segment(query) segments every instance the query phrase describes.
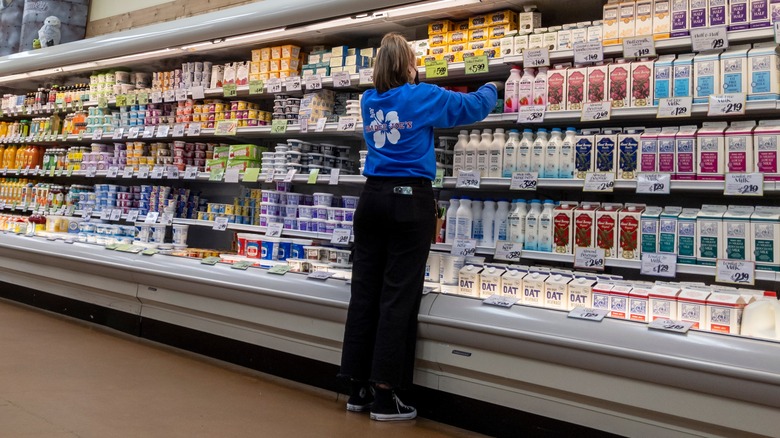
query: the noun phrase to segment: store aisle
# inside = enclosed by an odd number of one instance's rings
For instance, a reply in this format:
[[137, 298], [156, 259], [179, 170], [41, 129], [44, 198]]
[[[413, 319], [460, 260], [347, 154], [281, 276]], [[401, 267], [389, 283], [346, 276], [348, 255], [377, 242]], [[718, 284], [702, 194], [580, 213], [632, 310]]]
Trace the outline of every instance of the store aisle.
[[344, 412], [344, 395], [337, 401], [334, 393], [292, 382], [188, 353], [0, 299], [0, 437], [90, 438], [95, 437], [297, 437], [389, 437], [401, 434], [405, 437], [471, 437], [479, 435], [423, 419], [410, 422], [387, 424], [370, 421], [367, 415]]

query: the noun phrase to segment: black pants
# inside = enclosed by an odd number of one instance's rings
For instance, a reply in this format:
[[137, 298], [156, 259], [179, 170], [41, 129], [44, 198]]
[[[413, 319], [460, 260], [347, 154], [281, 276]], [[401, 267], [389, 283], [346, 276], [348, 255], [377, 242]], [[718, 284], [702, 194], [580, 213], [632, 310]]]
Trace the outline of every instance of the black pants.
[[354, 221], [355, 238], [351, 295], [345, 331], [340, 376], [356, 380], [387, 384], [394, 388], [411, 387], [414, 366], [418, 315], [422, 294], [425, 267], [435, 226], [435, 205], [431, 182], [425, 179], [405, 178], [368, 178], [358, 203]]

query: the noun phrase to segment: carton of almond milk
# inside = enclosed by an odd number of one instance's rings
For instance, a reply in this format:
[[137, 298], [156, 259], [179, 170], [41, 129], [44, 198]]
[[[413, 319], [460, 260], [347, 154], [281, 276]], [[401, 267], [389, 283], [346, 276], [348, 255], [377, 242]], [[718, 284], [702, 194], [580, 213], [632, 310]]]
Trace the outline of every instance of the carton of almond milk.
[[610, 313], [607, 315], [612, 318], [621, 319], [629, 319], [629, 297], [632, 287], [624, 285], [615, 285], [610, 292], [609, 299], [609, 307]]
[[592, 288], [592, 308], [596, 309], [600, 309], [609, 311], [609, 303], [611, 291], [615, 284], [604, 282], [599, 282]]
[[762, 120], [753, 132], [754, 140], [754, 161], [757, 172], [764, 174], [764, 181], [780, 181], [780, 169], [777, 164], [780, 163], [780, 120]]
[[730, 205], [723, 217], [723, 223], [725, 238], [725, 248], [723, 258], [730, 260], [750, 261], [754, 261], [753, 244], [750, 221], [754, 210], [754, 206], [740, 206]]
[[638, 172], [657, 172], [658, 150], [658, 136], [661, 132], [661, 128], [648, 128], [640, 135], [640, 144], [638, 162]]
[[633, 321], [643, 322], [647, 323], [649, 319], [649, 315], [648, 296], [652, 287], [638, 286], [632, 288], [629, 297], [629, 319]]
[[619, 33], [620, 11], [618, 0], [609, 0], [608, 3], [603, 6], [603, 28], [602, 32], [603, 36], [603, 45], [613, 45], [620, 44]]
[[554, 223], [553, 238], [554, 252], [558, 254], [573, 254], [574, 236], [574, 212], [578, 204], [575, 202], [569, 202], [565, 201], [553, 209], [553, 225]]
[[599, 133], [600, 129], [583, 129], [576, 138], [575, 149], [575, 179], [584, 179], [587, 173], [595, 171], [595, 134]]
[[671, 37], [680, 37], [689, 35], [690, 23], [690, 5], [689, 0], [671, 0]]
[[545, 292], [544, 307], [559, 310], [568, 310], [568, 285], [572, 278], [571, 276], [555, 274], [548, 277], [545, 282]]
[[585, 66], [577, 63], [574, 67], [567, 69], [566, 80], [567, 110], [581, 110], [587, 96], [587, 88], [588, 84], [586, 78], [589, 69]]
[[676, 144], [675, 139], [678, 129], [677, 127], [663, 127], [658, 136], [658, 172], [668, 173], [673, 175], [676, 169]]
[[608, 68], [609, 86], [609, 100], [612, 100], [612, 108], [620, 108], [627, 107], [631, 104], [630, 101], [631, 80], [630, 69], [631, 64], [622, 59], [617, 59], [615, 63], [609, 64]]
[[709, 330], [713, 332], [733, 334], [740, 334], [742, 315], [746, 303], [742, 296], [738, 294], [722, 293], [712, 293], [707, 299], [706, 318], [709, 325]]
[[630, 68], [631, 84], [630, 106], [637, 107], [651, 106], [653, 101], [654, 79], [654, 60], [643, 58], [639, 60], [632, 62]]
[[754, 171], [753, 157], [754, 159], [753, 131], [756, 123], [750, 120], [745, 122], [732, 122], [730, 128], [726, 130], [725, 134], [726, 146], [726, 167], [727, 173], [749, 173]]
[[616, 168], [617, 160], [618, 136], [622, 130], [621, 128], [604, 128], [601, 133], [595, 136], [595, 171], [599, 172], [614, 173]]
[[653, 8], [654, 0], [636, 0], [636, 15], [635, 36], [646, 36], [653, 35]]
[[458, 294], [467, 296], [476, 297], [480, 297], [479, 275], [482, 270], [481, 267], [473, 265], [465, 265], [459, 272], [459, 281]]
[[719, 180], [721, 181], [725, 179], [725, 138], [724, 133], [728, 126], [726, 122], [705, 122], [702, 127], [697, 131], [696, 136], [697, 145], [696, 149], [698, 157], [697, 161], [698, 167], [697, 180]]
[[641, 233], [640, 236], [640, 245], [641, 253], [658, 253], [659, 226], [660, 218], [663, 208], [659, 207], [648, 207], [641, 213], [640, 226]]
[[[698, 250], [697, 229], [697, 222], [699, 211], [698, 209], [692, 209], [684, 208], [677, 218], [677, 244], [678, 264], [696, 264], [696, 259]], [[664, 239], [663, 234], [664, 218], [662, 214], [661, 225], [662, 234], [660, 239], [661, 247], [660, 252], [664, 252]]]
[[592, 291], [597, 282], [596, 277], [587, 275], [578, 275], [568, 283], [568, 305], [567, 310], [571, 310], [578, 306], [587, 307], [592, 307]]
[[780, 271], [780, 207], [769, 207], [757, 206], [751, 218], [751, 231], [754, 248], [754, 254], [757, 270]]
[[599, 203], [593, 203], [583, 202], [581, 206], [575, 209], [574, 214], [574, 253], [579, 248], [596, 248], [596, 211], [599, 207]]
[[696, 157], [695, 142], [697, 127], [696, 125], [689, 125], [687, 126], [681, 126], [675, 137], [675, 157], [676, 161], [674, 174], [672, 176], [673, 180], [696, 180], [696, 166], [695, 161]]
[[502, 268], [494, 266], [489, 266], [482, 270], [480, 274], [480, 298], [487, 298], [493, 295], [499, 294], [500, 296], [502, 289], [502, 276], [506, 271]]
[[671, 25], [670, 11], [671, 12], [670, 0], [655, 0], [653, 8], [653, 35], [655, 40], [666, 39], [670, 37]]
[[618, 214], [623, 204], [604, 203], [596, 212], [595, 218], [596, 222], [596, 247], [604, 249], [606, 258], [617, 258], [618, 254]]
[[620, 19], [618, 25], [619, 37], [621, 43], [623, 39], [635, 36], [636, 16], [636, 3], [633, 1], [624, 1], [619, 4], [619, 17]]
[[523, 288], [523, 279], [527, 273], [519, 270], [509, 269], [502, 275], [502, 283], [501, 288], [503, 296], [510, 297], [519, 300], [522, 298]]
[[545, 282], [549, 276], [548, 273], [537, 271], [532, 271], [523, 278], [523, 293], [521, 299], [521, 304], [540, 307], [544, 306], [545, 288]]
[[680, 291], [679, 287], [668, 285], [655, 285], [650, 291], [648, 295], [650, 315], [650, 322], [660, 318], [667, 319], [676, 319], [678, 314], [677, 297]]
[[635, 180], [637, 172], [638, 160], [640, 144], [643, 128], [625, 128], [623, 133], [618, 135], [618, 159], [616, 180]]
[[618, 250], [618, 258], [625, 260], [640, 260], [640, 222], [642, 219], [642, 215], [644, 208], [644, 204], [626, 204], [625, 208], [621, 209], [618, 214], [619, 228], [619, 232], [618, 239], [619, 243]]
[[608, 100], [607, 98], [608, 84], [608, 66], [602, 62], [597, 65], [589, 66], [587, 69], [587, 102], [600, 102]]
[[675, 319], [680, 321], [693, 323], [692, 329], [703, 330], [709, 330], [709, 322], [706, 316], [706, 308], [707, 298], [712, 293], [708, 290], [691, 288], [685, 288], [679, 293], [677, 298], [678, 302], [678, 312]]
[[723, 217], [727, 210], [727, 207], [722, 205], [707, 205], [705, 204], [697, 215], [696, 226], [697, 243], [696, 248], [696, 255], [697, 265], [715, 266], [717, 258], [723, 258], [725, 247]]
[[548, 82], [547, 111], [560, 111], [566, 109], [567, 97], [567, 76], [565, 66], [561, 65], [556, 65], [553, 69], [548, 71]]

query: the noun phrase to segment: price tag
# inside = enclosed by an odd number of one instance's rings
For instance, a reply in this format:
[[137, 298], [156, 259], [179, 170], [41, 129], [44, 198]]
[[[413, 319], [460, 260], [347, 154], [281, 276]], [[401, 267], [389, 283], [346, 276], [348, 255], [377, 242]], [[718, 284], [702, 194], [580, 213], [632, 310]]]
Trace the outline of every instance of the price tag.
[[307, 184], [316, 184], [318, 179], [319, 173], [319, 169], [317, 168], [313, 168], [315, 169], [311, 169], [308, 177]]
[[305, 78], [306, 90], [317, 90], [322, 89], [322, 77], [318, 74], [313, 74], [315, 75], [310, 75]]
[[232, 269], [245, 270], [249, 269], [248, 268], [248, 267], [253, 266], [254, 262], [246, 261], [237, 261], [239, 262], [234, 262], [231, 266]]
[[740, 285], [755, 285], [755, 262], [718, 259], [716, 263], [716, 282], [737, 284]]
[[123, 168], [122, 173], [122, 178], [132, 178], [134, 173], [134, 168], [131, 166], [127, 166]]
[[534, 191], [537, 189], [538, 181], [538, 172], [514, 172], [511, 179], [510, 186], [510, 190], [517, 190]]
[[146, 249], [141, 252], [142, 255], [151, 256], [152, 256], [159, 253], [159, 251], [155, 249]]
[[593, 63], [603, 61], [603, 47], [601, 41], [593, 41], [591, 42], [582, 42], [574, 43], [573, 47], [574, 57], [574, 64]]
[[605, 121], [610, 120], [611, 115], [612, 103], [610, 100], [605, 102], [592, 102], [584, 103], [581, 115], [581, 122], [596, 121]]
[[673, 278], [676, 276], [677, 258], [675, 254], [642, 253], [641, 268], [641, 275], [648, 275]]
[[145, 92], [138, 92], [136, 96], [137, 102], [140, 104], [147, 104], [149, 101], [149, 93]]
[[139, 210], [130, 210], [127, 215], [126, 220], [126, 221], [131, 223], [137, 221], [137, 220], [139, 216]]
[[583, 190], [583, 192], [614, 192], [614, 181], [615, 177], [614, 173], [598, 172], [588, 172], [586, 175]]
[[137, 127], [130, 127], [128, 131], [128, 139], [137, 139], [139, 135], [139, 128]]
[[325, 128], [327, 120], [327, 118], [322, 117], [324, 118], [318, 118], [315, 129], [315, 132], [323, 132]]
[[235, 136], [237, 133], [237, 120], [221, 120], [216, 123], [215, 135], [222, 136]]
[[281, 93], [282, 91], [282, 83], [281, 79], [277, 78], [272, 78], [267, 81], [266, 85], [267, 87], [268, 93]]
[[209, 265], [213, 266], [220, 262], [221, 258], [219, 257], [207, 257], [201, 260], [201, 264]]
[[126, 95], [118, 95], [116, 98], [116, 106], [119, 107], [123, 107], [128, 106], [128, 96]]
[[623, 40], [623, 50], [624, 58], [632, 58], [655, 57], [656, 55], [655, 44], [653, 36], [641, 36], [643, 37], [625, 38]]
[[739, 196], [763, 196], [764, 180], [764, 175], [761, 173], [727, 173], [725, 183], [724, 195]]
[[265, 236], [269, 237], [273, 237], [277, 238], [282, 236], [283, 230], [283, 223], [279, 222], [274, 222], [276, 223], [270, 223], [267, 228]]
[[75, 206], [72, 205], [67, 207], [64, 214], [69, 217], [72, 216], [73, 216], [75, 210]]
[[604, 319], [609, 312], [609, 310], [603, 309], [599, 309], [587, 308], [582, 306], [578, 306], [568, 313], [568, 318], [582, 319], [591, 321], [600, 322]]
[[499, 241], [496, 246], [496, 250], [494, 254], [494, 259], [499, 260], [503, 260], [516, 262], [520, 262], [522, 255], [523, 243], [513, 243], [509, 242]]
[[198, 123], [191, 123], [188, 128], [187, 132], [187, 136], [200, 136], [201, 132], [201, 125]]
[[525, 124], [530, 123], [542, 123], [544, 120], [546, 109], [546, 105], [526, 105], [519, 108], [517, 123]]
[[153, 138], [154, 136], [155, 130], [155, 126], [145, 126], [143, 132], [143, 138]]
[[267, 183], [272, 183], [274, 180], [274, 173], [273, 171], [267, 174], [264, 182]]
[[225, 170], [224, 177], [224, 181], [228, 183], [238, 183], [239, 181], [240, 173], [240, 169], [236, 168], [230, 168]]
[[163, 138], [168, 137], [168, 135], [170, 131], [170, 126], [166, 125], [159, 125], [157, 131], [157, 137], [159, 138]]
[[237, 86], [234, 84], [227, 84], [223, 85], [223, 96], [227, 98], [234, 97], [238, 96], [237, 95]]
[[139, 166], [138, 175], [137, 177], [140, 179], [145, 179], [149, 177], [149, 173], [150, 171], [148, 166], [144, 165], [145, 166]]
[[94, 130], [92, 136], [92, 140], [98, 141], [102, 140], [103, 135], [103, 131], [104, 132], [102, 128], [98, 128]]
[[110, 215], [110, 220], [113, 221], [119, 221], [121, 218], [122, 213], [122, 209], [112, 209]]
[[353, 131], [356, 129], [357, 123], [357, 118], [353, 116], [340, 116], [337, 130], [340, 132]]
[[190, 89], [191, 95], [192, 93], [192, 98], [197, 100], [200, 99], [204, 99], [205, 97], [205, 90], [203, 86], [195, 86]]
[[32, 170], [32, 175], [44, 174], [41, 171], [40, 166], [36, 165], [37, 166], [33, 169]]
[[692, 114], [692, 97], [677, 97], [675, 98], [664, 98], [660, 99], [656, 118], [667, 118], [690, 117]]
[[286, 133], [288, 125], [288, 123], [286, 119], [277, 119], [272, 121], [271, 132], [273, 134], [282, 134]]
[[108, 100], [107, 96], [100, 96], [98, 99], [98, 107], [102, 109], [104, 109], [108, 107]]
[[265, 85], [263, 80], [250, 80], [249, 83], [249, 95], [256, 95], [263, 94]]
[[480, 181], [481, 179], [480, 172], [477, 170], [470, 171], [462, 170], [458, 174], [456, 184], [456, 188], [469, 188], [480, 189]]
[[349, 72], [337, 72], [333, 74], [333, 84], [334, 88], [343, 88], [351, 86], [351, 76]]
[[547, 48], [540, 48], [536, 49], [528, 49], [523, 51], [523, 64], [525, 68], [536, 68], [546, 66], [550, 66], [549, 51]]
[[659, 318], [654, 320], [648, 324], [648, 328], [651, 329], [667, 331], [685, 334], [689, 331], [692, 327], [694, 323], [690, 322], [677, 321], [664, 318]]
[[258, 181], [259, 177], [260, 169], [258, 168], [247, 168], [244, 173], [242, 181], [245, 182], [249, 182], [253, 183]]
[[429, 60], [425, 62], [425, 75], [426, 79], [440, 78], [448, 76], [448, 64], [447, 60]]
[[215, 222], [212, 228], [214, 230], [220, 231], [224, 231], [227, 229], [228, 225], [228, 218], [224, 216], [221, 216], [216, 218]]
[[177, 124], [173, 126], [172, 136], [175, 137], [183, 137], [185, 132], [185, 125], [183, 124]]
[[473, 56], [464, 58], [465, 66], [465, 75], [489, 73], [489, 61], [487, 55], [481, 55], [479, 56]]
[[294, 169], [289, 169], [286, 174], [284, 179], [283, 182], [287, 183], [291, 183], [296, 173], [296, 170]]
[[185, 170], [184, 177], [184, 179], [189, 180], [193, 180], [197, 178], [198, 172], [198, 168], [195, 166], [187, 166]]
[[[283, 79], [285, 90], [288, 91], [300, 91], [302, 88], [302, 81], [300, 76], [291, 76]], [[308, 89], [308, 84], [307, 87]]]
[[437, 168], [436, 171], [435, 177], [432, 183], [432, 187], [435, 188], [443, 188], [444, 182], [445, 169], [441, 168]]
[[692, 48], [694, 52], [698, 52], [710, 50], [725, 49], [729, 47], [728, 34], [726, 25], [713, 27], [691, 29], [690, 33], [692, 42]]
[[163, 100], [166, 102], [175, 102], [176, 100], [176, 95], [174, 90], [168, 90], [163, 92]]
[[66, 172], [66, 176], [69, 178], [72, 177], [74, 171], [73, 167], [69, 167]]
[[118, 171], [119, 171], [117, 166], [110, 166], [107, 171], [107, 175], [106, 173], [107, 178], [116, 178], [118, 175]]
[[364, 68], [359, 71], [359, 84], [362, 85], [372, 85], [373, 83], [373, 68]]
[[636, 193], [641, 194], [670, 194], [671, 178], [670, 174], [664, 173], [639, 173], [637, 176], [637, 180]]
[[97, 170], [96, 166], [95, 165], [91, 165], [86, 168], [86, 177], [90, 178], [94, 178], [96, 176]]
[[470, 239], [456, 239], [452, 246], [451, 250], [451, 254], [457, 256], [474, 256], [476, 253], [476, 240]]
[[121, 140], [124, 134], [124, 128], [116, 128], [113, 133], [112, 138], [114, 140]]
[[225, 169], [215, 168], [210, 170], [209, 181], [215, 182], [219, 182], [223, 180], [224, 172], [225, 174]]
[[501, 295], [495, 294], [483, 300], [483, 304], [496, 306], [501, 307], [510, 308], [519, 301], [517, 298], [512, 298]]
[[117, 244], [106, 244], [105, 247], [105, 249], [110, 250], [115, 250], [117, 249], [119, 245]]
[[271, 274], [280, 275], [284, 275], [291, 270], [291, 266], [285, 264], [283, 265], [277, 265], [270, 268], [268, 272]]
[[144, 220], [144, 223], [153, 224], [157, 223], [157, 221], [159, 217], [159, 212], [148, 212]]
[[23, 168], [22, 168], [19, 173], [24, 176], [27, 176], [29, 174], [29, 170], [31, 170], [27, 167]]
[[102, 220], [109, 220], [111, 215], [111, 210], [106, 209], [102, 209], [99, 218]]
[[331, 170], [331, 173], [329, 179], [329, 185], [338, 185], [339, 181], [340, 173], [340, 169], [336, 168]]
[[746, 95], [743, 93], [733, 93], [729, 94], [710, 95], [709, 102], [708, 116], [739, 115], [744, 115], [746, 107]]
[[308, 128], [309, 126], [308, 121], [308, 117], [306, 116], [301, 116], [298, 121], [299, 125], [299, 129], [301, 133], [308, 133]]
[[576, 248], [575, 254], [574, 267], [578, 268], [598, 270], [604, 270], [605, 266], [605, 250], [601, 248]]
[[178, 102], [186, 101], [188, 96], [188, 91], [185, 89], [176, 89], [175, 92], [175, 100]]
[[[50, 168], [49, 171], [49, 177], [54, 177], [55, 175], [56, 170], [54, 168]], [[60, 170], [60, 175], [56, 175], [59, 176], [61, 175], [61, 171]]]
[[163, 178], [164, 168], [161, 166], [154, 166], [151, 172], [151, 178], [154, 179], [161, 179]]
[[351, 235], [351, 229], [335, 228], [330, 242], [333, 244], [344, 245], [348, 245], [350, 241]]
[[311, 273], [307, 276], [307, 279], [322, 280], [326, 280], [334, 275], [332, 272], [320, 271], [316, 271]]

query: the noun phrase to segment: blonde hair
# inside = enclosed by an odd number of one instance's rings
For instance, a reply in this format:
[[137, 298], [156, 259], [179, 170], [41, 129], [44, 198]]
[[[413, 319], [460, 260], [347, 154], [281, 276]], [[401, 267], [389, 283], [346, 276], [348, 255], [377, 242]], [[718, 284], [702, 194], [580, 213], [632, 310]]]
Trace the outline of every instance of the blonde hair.
[[416, 68], [416, 58], [406, 39], [398, 33], [393, 32], [385, 35], [382, 40], [375, 62], [374, 68], [373, 79], [374, 85], [378, 92], [382, 93], [410, 82], [409, 73], [410, 68]]

